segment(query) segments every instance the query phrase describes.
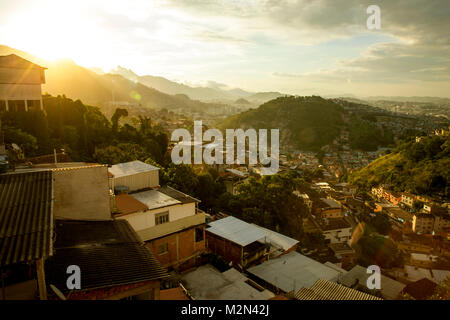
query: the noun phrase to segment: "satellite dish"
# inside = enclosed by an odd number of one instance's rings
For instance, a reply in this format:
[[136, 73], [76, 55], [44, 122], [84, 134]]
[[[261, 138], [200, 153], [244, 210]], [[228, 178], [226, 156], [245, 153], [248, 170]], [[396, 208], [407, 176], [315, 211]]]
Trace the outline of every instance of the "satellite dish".
[[57, 288], [54, 285], [50, 284], [50, 287], [58, 297], [62, 300], [67, 300], [63, 293]]

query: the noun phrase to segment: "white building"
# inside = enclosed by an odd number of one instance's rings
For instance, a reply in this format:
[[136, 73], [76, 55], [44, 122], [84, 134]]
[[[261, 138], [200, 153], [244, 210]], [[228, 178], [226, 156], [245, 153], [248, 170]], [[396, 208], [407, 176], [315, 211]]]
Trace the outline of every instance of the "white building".
[[134, 161], [113, 165], [109, 168], [110, 178], [110, 187], [112, 190], [119, 189], [124, 189], [128, 192], [150, 188], [154, 188], [159, 186], [159, 168], [137, 160]]
[[0, 112], [5, 111], [27, 111], [33, 109], [43, 110], [41, 85], [45, 82], [45, 75], [44, 70], [47, 69], [22, 58], [14, 54], [10, 55], [0, 56]]

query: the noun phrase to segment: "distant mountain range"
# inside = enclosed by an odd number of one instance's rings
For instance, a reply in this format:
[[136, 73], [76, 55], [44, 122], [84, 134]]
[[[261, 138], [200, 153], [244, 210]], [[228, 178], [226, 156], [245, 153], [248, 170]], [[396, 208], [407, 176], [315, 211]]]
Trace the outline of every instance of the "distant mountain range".
[[28, 53], [5, 46], [0, 46], [0, 55], [16, 54], [26, 59], [46, 67], [46, 82], [43, 86], [43, 91], [55, 95], [64, 95], [74, 100], [78, 99], [87, 104], [101, 107], [111, 102], [124, 102], [133, 103], [144, 107], [153, 108], [184, 109], [204, 111], [210, 108], [214, 108], [221, 105], [216, 103], [205, 103], [200, 101], [192, 100], [184, 96], [177, 96], [165, 93], [149, 87], [139, 82], [133, 81], [119, 74], [99, 74], [76, 64], [70, 60], [62, 60], [55, 62], [49, 62], [35, 57]]
[[118, 74], [130, 80], [139, 82], [147, 86], [168, 94], [184, 94], [193, 99], [209, 101], [222, 100], [234, 100], [237, 98], [250, 96], [253, 93], [238, 89], [231, 91], [207, 87], [193, 87], [166, 79], [164, 77], [148, 75], [143, 76], [139, 76], [129, 69], [126, 69], [119, 66], [109, 72], [113, 74]]

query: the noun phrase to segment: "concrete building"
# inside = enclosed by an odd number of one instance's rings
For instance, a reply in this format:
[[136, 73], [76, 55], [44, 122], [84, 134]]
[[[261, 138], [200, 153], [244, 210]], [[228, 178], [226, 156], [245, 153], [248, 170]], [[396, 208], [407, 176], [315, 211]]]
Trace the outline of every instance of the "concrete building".
[[129, 162], [113, 165], [109, 168], [110, 178], [110, 188], [118, 192], [131, 192], [148, 188], [154, 188], [159, 186], [159, 168], [137, 160]]
[[292, 251], [296, 249], [298, 241], [278, 233], [256, 225], [247, 223], [229, 215], [228, 217], [209, 223], [206, 230], [206, 234], [208, 245], [208, 250], [223, 257], [226, 260], [233, 263], [233, 265], [240, 269], [244, 269], [251, 265], [264, 261], [269, 257], [273, 258]]
[[412, 208], [415, 198], [414, 196], [408, 193], [402, 193], [401, 196], [401, 200], [400, 202], [406, 206], [410, 208]]
[[185, 269], [196, 265], [200, 255], [205, 252], [205, 213], [197, 209], [198, 200], [170, 187], [163, 187], [153, 190], [138, 191], [128, 194], [120, 194], [115, 197], [118, 213], [114, 215], [116, 219], [126, 219], [158, 259], [163, 266], [178, 269]]
[[441, 214], [432, 214], [420, 213], [413, 216], [412, 230], [417, 233], [428, 234], [445, 234], [449, 233], [450, 229], [450, 215], [445, 213]]
[[45, 68], [24, 59], [14, 54], [4, 56], [0, 56], [0, 112], [5, 111], [26, 111], [34, 109], [43, 110], [41, 85], [45, 82]]
[[324, 198], [320, 198], [317, 209], [316, 210], [316, 214], [322, 218], [323, 219], [337, 218], [341, 218], [344, 216], [341, 204], [332, 199]]

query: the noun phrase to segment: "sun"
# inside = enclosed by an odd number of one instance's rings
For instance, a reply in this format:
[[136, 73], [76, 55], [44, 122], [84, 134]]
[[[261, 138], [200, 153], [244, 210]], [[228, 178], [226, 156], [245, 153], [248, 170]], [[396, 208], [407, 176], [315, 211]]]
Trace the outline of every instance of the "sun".
[[102, 41], [106, 41], [102, 36], [104, 32], [89, 19], [83, 11], [73, 3], [71, 8], [67, 2], [63, 1], [54, 2], [50, 1], [44, 2], [39, 1], [39, 5], [26, 11], [20, 11], [11, 16], [8, 20], [2, 27], [2, 37], [6, 44], [12, 47], [18, 48], [38, 57], [50, 62], [62, 59], [70, 59], [80, 64], [91, 66], [96, 66], [101, 68], [110, 67], [109, 56], [104, 54], [107, 49], [101, 50], [97, 48], [103, 48]]

